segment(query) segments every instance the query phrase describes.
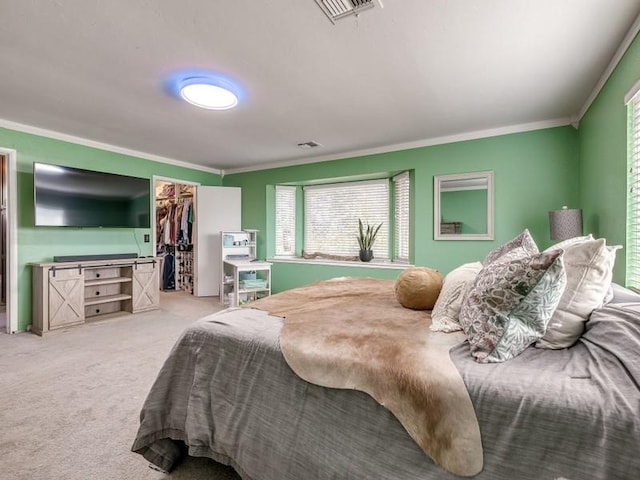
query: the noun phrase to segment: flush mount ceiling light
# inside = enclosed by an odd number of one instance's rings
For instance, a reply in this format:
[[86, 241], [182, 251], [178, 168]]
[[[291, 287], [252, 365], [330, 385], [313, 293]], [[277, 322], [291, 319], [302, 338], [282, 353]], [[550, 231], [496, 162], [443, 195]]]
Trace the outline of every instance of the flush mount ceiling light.
[[238, 103], [238, 99], [234, 93], [222, 87], [208, 83], [206, 79], [197, 78], [193, 79], [189, 79], [189, 82], [182, 86], [180, 90], [181, 97], [186, 101], [196, 106], [207, 109], [218, 110], [225, 110], [235, 107]]
[[184, 100], [193, 105], [210, 110], [225, 110], [233, 108], [240, 103], [244, 96], [244, 91], [240, 84], [226, 75], [211, 71], [200, 69], [191, 69], [174, 72], [165, 79], [165, 89], [174, 96]]

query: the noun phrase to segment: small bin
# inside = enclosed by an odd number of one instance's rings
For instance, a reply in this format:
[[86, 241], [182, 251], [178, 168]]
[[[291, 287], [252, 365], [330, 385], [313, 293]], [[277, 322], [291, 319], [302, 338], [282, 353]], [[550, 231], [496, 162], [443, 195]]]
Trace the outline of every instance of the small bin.
[[266, 288], [267, 284], [267, 280], [265, 279], [254, 279], [252, 280], [245, 280], [241, 281], [241, 284], [242, 288], [247, 289], [259, 289]]
[[239, 272], [239, 279], [240, 281], [249, 280], [254, 280], [257, 278], [256, 275], [256, 271], [246, 271], [244, 272]]

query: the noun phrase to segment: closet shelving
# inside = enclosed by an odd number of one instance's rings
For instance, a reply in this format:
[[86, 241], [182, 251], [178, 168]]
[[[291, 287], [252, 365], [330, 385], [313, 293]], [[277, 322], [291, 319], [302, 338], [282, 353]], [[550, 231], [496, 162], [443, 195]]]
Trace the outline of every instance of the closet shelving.
[[163, 259], [162, 272], [160, 282], [160, 288], [164, 290], [183, 290], [194, 294], [194, 248], [195, 185], [177, 183], [165, 181], [156, 181], [156, 254]]

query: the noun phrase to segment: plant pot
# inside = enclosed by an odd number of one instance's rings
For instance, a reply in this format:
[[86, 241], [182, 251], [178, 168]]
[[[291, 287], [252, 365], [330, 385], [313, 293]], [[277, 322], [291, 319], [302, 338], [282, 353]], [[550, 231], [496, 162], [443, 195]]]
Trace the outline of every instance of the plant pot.
[[370, 262], [373, 258], [373, 251], [371, 250], [360, 250], [359, 253], [359, 257], [362, 262]]

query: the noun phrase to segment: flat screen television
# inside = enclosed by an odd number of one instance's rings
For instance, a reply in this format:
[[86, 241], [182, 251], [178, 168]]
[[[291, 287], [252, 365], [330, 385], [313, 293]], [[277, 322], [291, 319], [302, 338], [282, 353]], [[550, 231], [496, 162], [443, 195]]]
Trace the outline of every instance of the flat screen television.
[[134, 228], [150, 228], [150, 180], [148, 179], [36, 162], [34, 166], [34, 184], [35, 226], [44, 226]]

